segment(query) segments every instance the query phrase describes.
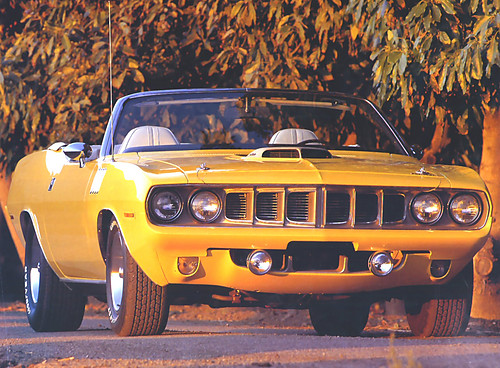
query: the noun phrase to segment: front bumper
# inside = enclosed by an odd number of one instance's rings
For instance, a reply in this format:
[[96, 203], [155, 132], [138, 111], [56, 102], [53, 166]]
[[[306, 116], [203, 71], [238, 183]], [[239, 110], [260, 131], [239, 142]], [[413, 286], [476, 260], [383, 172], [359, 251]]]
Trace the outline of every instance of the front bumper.
[[[370, 271], [354, 272], [316, 271], [278, 272], [271, 272], [265, 275], [255, 275], [246, 268], [234, 265], [227, 250], [211, 250], [206, 257], [201, 257], [201, 262], [198, 271], [191, 277], [182, 276], [179, 272], [174, 269], [167, 276], [170, 283], [177, 284], [213, 285], [251, 292], [282, 294], [354, 294], [363, 292], [390, 289], [405, 286], [421, 285], [443, 283], [443, 279], [436, 279], [431, 276], [429, 271], [431, 262], [427, 255], [419, 254], [408, 255], [403, 263], [389, 275], [382, 277], [375, 276]], [[446, 279], [451, 278], [461, 270], [468, 263], [460, 260], [454, 262]]]
[[[175, 284], [220, 286], [228, 288], [255, 292], [285, 294], [349, 294], [408, 286], [440, 284], [445, 283], [456, 275], [471, 261], [473, 256], [484, 244], [489, 233], [491, 218], [482, 229], [469, 231], [459, 230], [446, 230], [426, 231], [410, 230], [295, 228], [237, 228], [207, 227], [160, 227], [151, 225], [147, 231], [134, 231], [133, 223], [123, 227], [125, 239], [131, 253], [139, 265], [152, 280], [160, 285]], [[350, 272], [346, 270], [301, 271], [291, 272], [274, 271], [262, 276], [255, 275], [248, 269], [234, 263], [230, 255], [230, 249], [245, 249], [286, 250], [290, 242], [351, 242], [356, 252], [395, 251], [403, 251], [405, 256], [401, 264], [388, 276], [380, 277], [374, 275], [369, 271]], [[196, 273], [188, 277], [181, 274], [177, 268], [178, 257], [199, 257], [200, 265]], [[438, 279], [431, 276], [430, 267], [432, 260], [451, 260], [450, 269], [446, 276]]]

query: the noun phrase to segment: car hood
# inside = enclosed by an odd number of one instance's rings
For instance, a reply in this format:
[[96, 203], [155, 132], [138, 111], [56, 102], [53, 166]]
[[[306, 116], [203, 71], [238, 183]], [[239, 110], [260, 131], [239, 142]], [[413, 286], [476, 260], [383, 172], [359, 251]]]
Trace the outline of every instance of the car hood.
[[246, 185], [250, 184], [299, 185], [361, 185], [381, 187], [396, 186], [403, 187], [440, 188], [459, 187], [483, 190], [485, 189], [474, 170], [462, 167], [439, 165], [424, 165], [417, 160], [406, 156], [374, 153], [365, 154], [345, 154], [337, 155], [330, 159], [298, 159], [252, 158], [242, 154], [234, 154], [208, 153], [202, 154], [198, 151], [181, 153], [159, 152], [138, 152], [136, 164], [144, 171], [151, 175], [158, 184], [164, 181], [168, 183], [167, 176], [175, 172], [184, 176], [188, 184], [223, 184]]

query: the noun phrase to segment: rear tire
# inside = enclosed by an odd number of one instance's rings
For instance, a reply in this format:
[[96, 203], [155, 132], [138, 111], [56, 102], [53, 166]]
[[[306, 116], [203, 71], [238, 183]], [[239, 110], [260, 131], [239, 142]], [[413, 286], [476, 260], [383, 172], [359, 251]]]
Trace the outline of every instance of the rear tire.
[[144, 273], [131, 256], [126, 246], [120, 229], [116, 221], [112, 221], [109, 232], [106, 262], [106, 289], [109, 315], [112, 328], [115, 333], [121, 336], [155, 335], [163, 332], [167, 323], [169, 311], [166, 288], [156, 284]]
[[472, 301], [473, 285], [473, 271], [471, 263], [457, 276], [453, 280], [446, 284], [430, 288], [421, 289], [421, 294], [407, 297], [405, 303], [408, 323], [414, 335], [422, 337], [442, 337], [457, 336], [463, 334], [467, 327], [470, 317], [470, 313]]
[[42, 251], [36, 235], [31, 224], [27, 233], [26, 246], [24, 275], [25, 279], [25, 298], [28, 321], [33, 330], [38, 332], [61, 331], [71, 331], [76, 330], [80, 327], [84, 314], [86, 301], [86, 297], [70, 289], [63, 283], [59, 279], [48, 264]]
[[309, 312], [311, 321], [314, 328], [319, 335], [342, 336], [359, 336], [364, 329], [368, 319], [370, 304], [356, 299], [352, 298], [345, 300], [316, 304], [310, 307]]

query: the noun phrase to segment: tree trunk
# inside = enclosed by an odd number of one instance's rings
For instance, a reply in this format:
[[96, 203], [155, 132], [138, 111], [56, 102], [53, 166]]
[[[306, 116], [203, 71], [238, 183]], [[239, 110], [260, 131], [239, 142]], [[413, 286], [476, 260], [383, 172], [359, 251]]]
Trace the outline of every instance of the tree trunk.
[[498, 164], [498, 160], [500, 156], [500, 108], [497, 111], [485, 116], [483, 130], [483, 144], [482, 157], [480, 169], [481, 176], [486, 183], [492, 198], [493, 206], [493, 221], [492, 230], [489, 239], [486, 244], [474, 258], [474, 295], [471, 315], [476, 318], [491, 319], [500, 319], [500, 170]]

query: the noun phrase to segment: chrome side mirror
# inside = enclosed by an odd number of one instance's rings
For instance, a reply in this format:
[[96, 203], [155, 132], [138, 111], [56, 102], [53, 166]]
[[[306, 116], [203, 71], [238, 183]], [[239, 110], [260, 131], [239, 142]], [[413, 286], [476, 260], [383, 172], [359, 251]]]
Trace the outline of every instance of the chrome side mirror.
[[63, 148], [64, 154], [72, 161], [78, 161], [81, 169], [85, 166], [84, 158], [89, 158], [92, 154], [92, 150], [91, 146], [85, 143], [79, 142], [75, 142], [69, 144]]

